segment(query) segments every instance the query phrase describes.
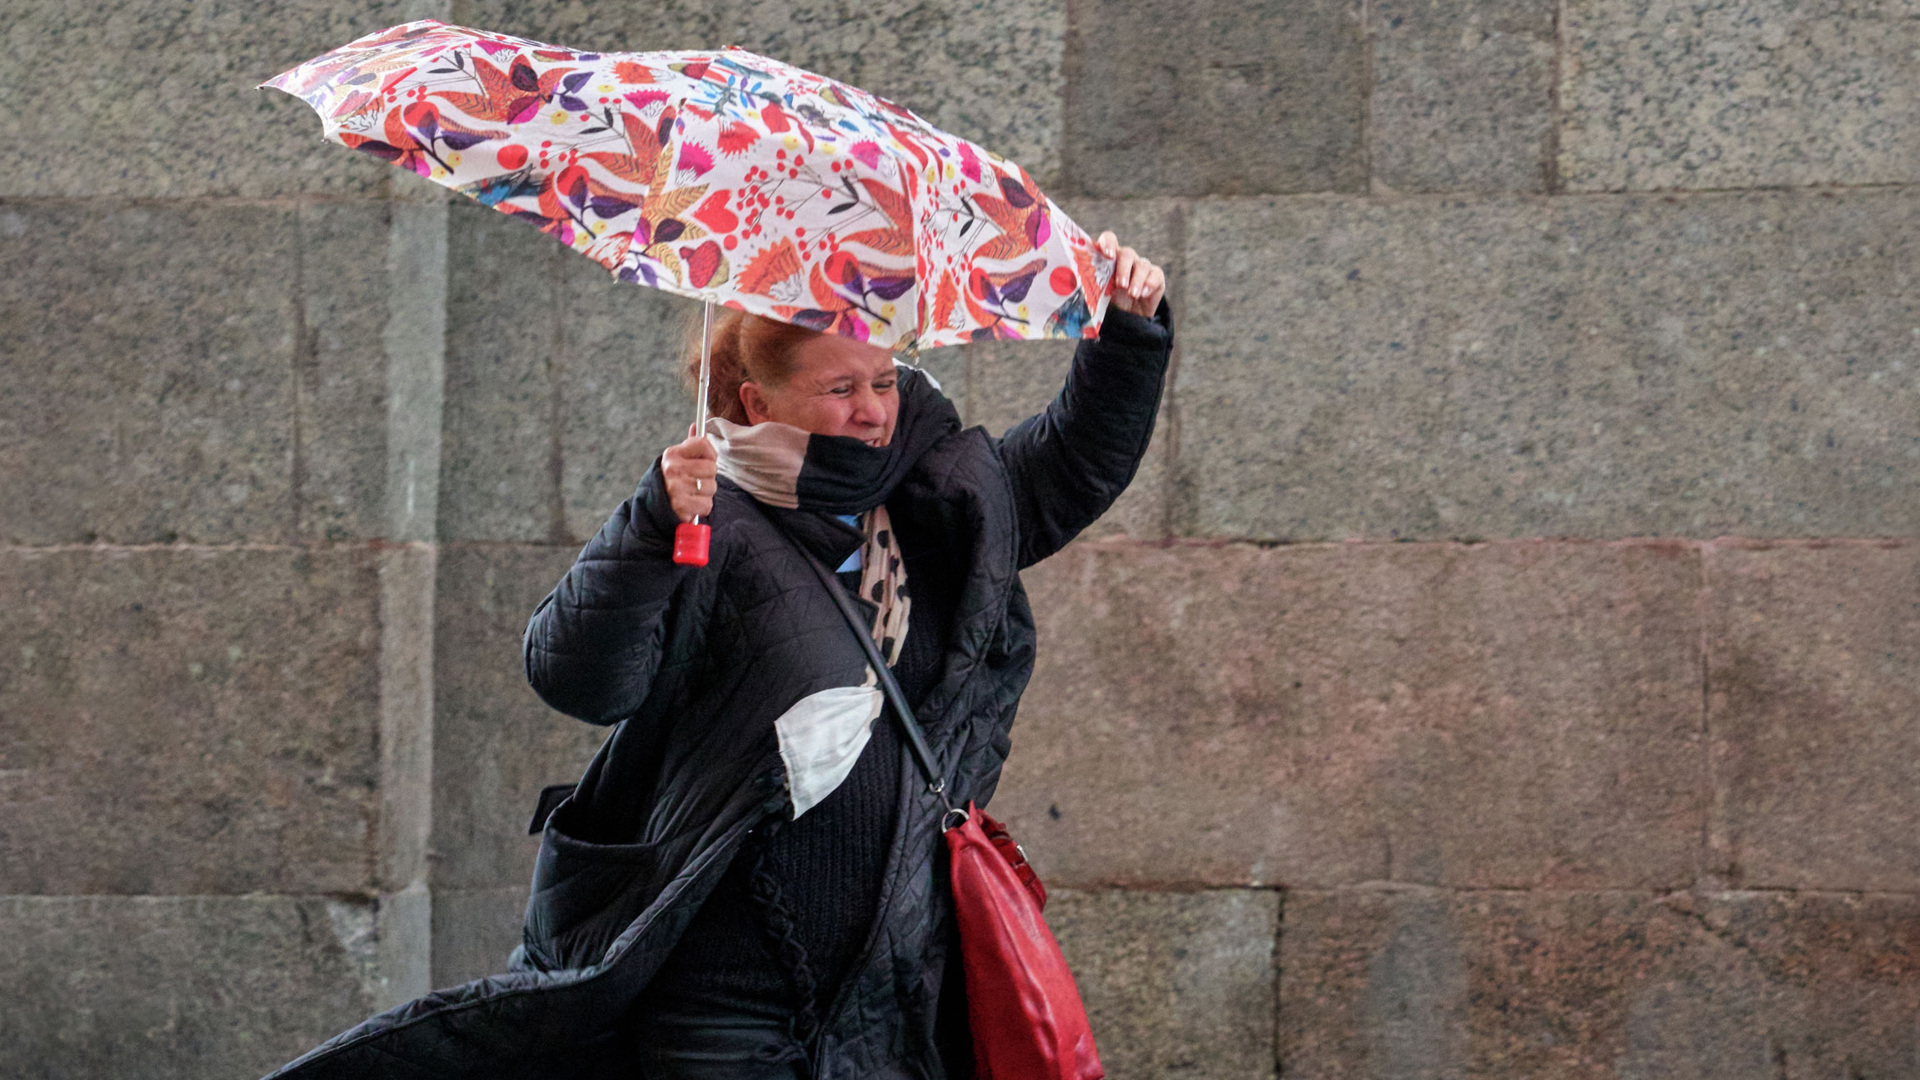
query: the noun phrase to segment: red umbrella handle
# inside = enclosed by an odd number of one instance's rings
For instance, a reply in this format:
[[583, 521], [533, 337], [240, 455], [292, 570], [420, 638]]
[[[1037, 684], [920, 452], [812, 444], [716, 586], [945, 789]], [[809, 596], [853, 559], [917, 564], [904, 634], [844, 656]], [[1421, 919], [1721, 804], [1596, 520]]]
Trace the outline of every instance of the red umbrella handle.
[[[677, 564], [696, 566], [708, 565], [711, 528], [697, 517], [693, 521], [680, 523], [676, 528], [672, 560]], [[696, 434], [703, 432], [706, 426], [708, 397], [710, 382], [710, 351], [712, 332], [713, 302], [709, 300], [704, 304], [700, 376], [698, 381], [696, 422], [692, 430]]]
[[677, 565], [705, 566], [708, 562], [711, 527], [705, 523], [683, 522], [676, 527], [675, 539], [672, 558]]

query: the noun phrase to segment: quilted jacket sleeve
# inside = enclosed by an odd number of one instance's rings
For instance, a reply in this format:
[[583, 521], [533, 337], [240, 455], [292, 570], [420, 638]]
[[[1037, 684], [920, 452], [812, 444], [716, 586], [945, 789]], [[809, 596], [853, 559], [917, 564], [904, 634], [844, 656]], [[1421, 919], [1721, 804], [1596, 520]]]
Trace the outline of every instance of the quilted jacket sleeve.
[[560, 583], [536, 606], [523, 637], [524, 665], [529, 682], [543, 702], [563, 713], [594, 724], [612, 724], [635, 712], [647, 696], [662, 657], [664, 631], [671, 606], [687, 592], [707, 596], [707, 591], [679, 589], [692, 569], [671, 560], [674, 529], [679, 523], [664, 489], [658, 459], [643, 477], [634, 495], [622, 503], [580, 553]]
[[1152, 319], [1109, 307], [1098, 338], [1079, 343], [1063, 389], [1043, 412], [1014, 426], [1000, 439], [1000, 452], [1012, 483], [1020, 540], [1019, 568], [1026, 568], [1059, 550], [1106, 511], [1131, 482], [1153, 430], [1173, 341], [1170, 309], [1164, 298]]

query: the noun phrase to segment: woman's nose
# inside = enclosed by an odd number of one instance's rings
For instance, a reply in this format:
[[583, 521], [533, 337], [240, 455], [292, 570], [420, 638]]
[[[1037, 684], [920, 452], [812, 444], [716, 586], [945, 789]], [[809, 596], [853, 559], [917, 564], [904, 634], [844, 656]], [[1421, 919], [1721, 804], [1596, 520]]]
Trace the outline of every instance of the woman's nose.
[[856, 390], [852, 421], [863, 426], [876, 427], [883, 425], [885, 421], [885, 411], [881, 396], [870, 389]]

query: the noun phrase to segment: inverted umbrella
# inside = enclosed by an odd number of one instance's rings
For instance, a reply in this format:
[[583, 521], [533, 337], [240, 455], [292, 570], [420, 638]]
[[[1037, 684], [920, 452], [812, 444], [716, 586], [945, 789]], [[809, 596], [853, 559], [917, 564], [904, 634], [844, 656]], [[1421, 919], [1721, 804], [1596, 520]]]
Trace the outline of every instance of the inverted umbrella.
[[262, 83], [302, 97], [322, 116], [326, 137], [384, 159], [536, 225], [623, 279], [890, 347], [923, 348], [978, 340], [1094, 336], [1103, 310], [1108, 264], [1077, 225], [1041, 192], [1023, 168], [865, 91], [745, 50], [586, 54], [515, 37], [424, 20], [379, 31]]
[[[375, 32], [261, 83], [299, 96], [320, 113], [326, 137], [417, 173], [535, 226], [629, 281], [704, 300], [715, 303], [905, 351], [980, 340], [1096, 336], [1112, 264], [1021, 167], [865, 91], [745, 50], [614, 53], [578, 52], [512, 36], [422, 20]], [[683, 526], [687, 560], [704, 563], [706, 525]], [[696, 431], [705, 427], [707, 354], [704, 346]]]

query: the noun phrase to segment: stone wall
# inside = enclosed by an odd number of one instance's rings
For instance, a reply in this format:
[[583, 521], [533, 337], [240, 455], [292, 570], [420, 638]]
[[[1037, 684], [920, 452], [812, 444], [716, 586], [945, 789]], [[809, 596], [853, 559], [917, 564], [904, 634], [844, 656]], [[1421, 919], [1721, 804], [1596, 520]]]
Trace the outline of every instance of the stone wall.
[[[27, 0], [9, 13], [0, 121], [0, 783], [0, 970], [20, 992], [0, 1009], [0, 1074], [27, 1077], [250, 1077], [386, 1005], [499, 968], [515, 939], [533, 848], [523, 825], [540, 786], [573, 778], [604, 732], [549, 713], [524, 685], [517, 643], [527, 615], [686, 417], [670, 368], [689, 304], [615, 283], [533, 231], [323, 140], [306, 106], [254, 83], [374, 28], [429, 16], [600, 50], [741, 44], [871, 87], [1024, 162], [1085, 226], [1112, 229], [1169, 268], [1180, 342], [1159, 433], [1137, 483], [1091, 535], [1029, 574], [1042, 650], [995, 806], [1056, 888], [1049, 914], [1078, 971], [1114, 1078], [1910, 1078], [1920, 1067], [1920, 121], [1920, 20], [1903, 4], [1605, 0], [1195, 0], [942, 0], [898, 9], [830, 2]], [[1045, 404], [1069, 353], [1035, 344], [941, 351], [928, 360], [970, 421], [997, 430]]]

